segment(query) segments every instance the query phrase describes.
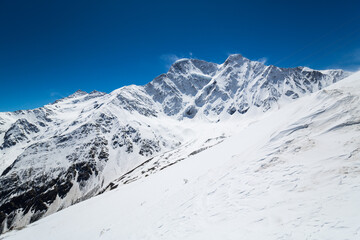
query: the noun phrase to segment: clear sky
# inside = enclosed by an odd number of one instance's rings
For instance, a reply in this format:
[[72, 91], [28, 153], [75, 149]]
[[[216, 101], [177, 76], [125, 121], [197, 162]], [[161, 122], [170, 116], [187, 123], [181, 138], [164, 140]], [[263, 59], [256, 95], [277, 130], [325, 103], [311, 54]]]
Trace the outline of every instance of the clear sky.
[[89, 92], [95, 90], [109, 92], [122, 86], [131, 84], [144, 85], [158, 75], [167, 71], [170, 64], [178, 58], [188, 57], [221, 63], [232, 53], [240, 53], [251, 60], [259, 60], [282, 67], [306, 66], [317, 69], [340, 68], [353, 71], [360, 68], [360, 0], [324, 1], [250, 1], [206, 0], [159, 1], [59, 0], [0, 0], [0, 111], [10, 111], [40, 107], [62, 97], [69, 95], [79, 89]]

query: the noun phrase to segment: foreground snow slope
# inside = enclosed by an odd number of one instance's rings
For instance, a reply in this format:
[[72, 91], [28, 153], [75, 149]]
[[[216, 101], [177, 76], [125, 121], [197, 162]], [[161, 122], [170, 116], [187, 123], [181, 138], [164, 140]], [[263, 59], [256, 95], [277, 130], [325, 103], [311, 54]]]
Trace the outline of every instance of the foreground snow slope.
[[360, 239], [360, 210], [358, 206], [360, 201], [360, 88], [360, 71], [344, 80], [309, 96], [304, 97], [280, 109], [265, 113], [262, 119], [258, 120], [249, 118], [218, 125], [215, 127], [233, 129], [236, 133], [215, 146], [196, 154], [168, 168], [129, 184], [120, 184], [116, 189], [73, 206], [30, 225], [22, 230], [9, 232], [3, 235], [3, 239], [10, 240], [23, 239], [191, 239]]

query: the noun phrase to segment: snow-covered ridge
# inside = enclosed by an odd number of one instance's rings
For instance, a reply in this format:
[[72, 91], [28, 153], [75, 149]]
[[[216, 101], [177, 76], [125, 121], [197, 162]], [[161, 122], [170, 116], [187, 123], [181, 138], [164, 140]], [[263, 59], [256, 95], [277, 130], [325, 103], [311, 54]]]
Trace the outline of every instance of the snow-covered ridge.
[[159, 76], [144, 86], [129, 86], [118, 89], [108, 94], [95, 91], [90, 93], [78, 91], [68, 97], [37, 109], [0, 114], [0, 232], [25, 225], [106, 190], [111, 184], [117, 184], [125, 179], [135, 179], [131, 172], [142, 175], [157, 172], [179, 161], [220, 143], [223, 139], [232, 134], [232, 129], [217, 127], [243, 118], [251, 119], [255, 114], [259, 119], [263, 113], [271, 109], [276, 109], [293, 100], [321, 89], [349, 75], [350, 73], [338, 70], [317, 71], [302, 67], [286, 69], [273, 66], [267, 66], [259, 62], [249, 60], [240, 55], [232, 55], [221, 65], [194, 59], [183, 59], [174, 63], [168, 72]]

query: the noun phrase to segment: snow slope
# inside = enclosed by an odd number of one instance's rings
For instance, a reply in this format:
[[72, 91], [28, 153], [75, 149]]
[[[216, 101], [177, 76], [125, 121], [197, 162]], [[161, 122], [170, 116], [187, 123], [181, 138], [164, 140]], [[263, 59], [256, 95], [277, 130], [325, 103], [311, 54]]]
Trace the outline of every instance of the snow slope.
[[[338, 83], [281, 107], [265, 113], [259, 117], [253, 117], [233, 119], [209, 126], [208, 131], [232, 131], [232, 135], [218, 142], [213, 147], [188, 155], [185, 159], [146, 177], [141, 177], [129, 184], [118, 180], [116, 189], [82, 202], [34, 223], [19, 231], [12, 231], [4, 234], [2, 238], [7, 240], [24, 239], [210, 239], [358, 239], [360, 235], [360, 188], [359, 184], [360, 178], [360, 71]], [[142, 171], [133, 171], [133, 175], [140, 176]], [[172, 159], [173, 154], [166, 159]]]

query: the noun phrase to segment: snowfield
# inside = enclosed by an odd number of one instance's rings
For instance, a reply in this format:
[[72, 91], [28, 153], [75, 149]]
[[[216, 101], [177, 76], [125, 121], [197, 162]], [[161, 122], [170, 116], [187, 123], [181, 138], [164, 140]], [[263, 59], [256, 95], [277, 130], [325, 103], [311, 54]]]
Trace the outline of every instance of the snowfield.
[[[214, 131], [218, 137], [222, 133], [228, 137], [215, 141], [213, 146], [191, 154], [186, 153], [186, 147], [180, 155], [187, 157], [176, 163], [146, 176], [140, 172], [132, 171], [133, 176], [138, 174], [137, 180], [127, 184], [118, 179], [117, 188], [65, 209], [42, 219], [21, 229], [5, 233], [0, 239], [12, 240], [33, 239], [41, 240], [74, 239], [255, 239], [352, 239], [360, 239], [360, 71], [341, 81], [321, 90], [308, 95], [258, 116], [249, 114], [245, 117], [237, 115], [216, 124], [188, 123], [189, 130], [194, 129], [209, 135]], [[161, 165], [166, 160], [153, 158], [148, 164], [154, 161]], [[178, 156], [168, 154], [167, 161], [175, 161]]]

